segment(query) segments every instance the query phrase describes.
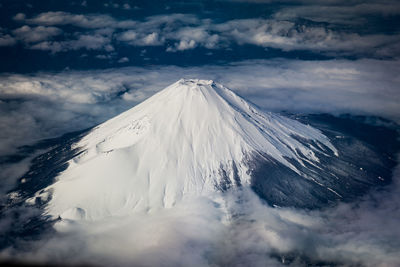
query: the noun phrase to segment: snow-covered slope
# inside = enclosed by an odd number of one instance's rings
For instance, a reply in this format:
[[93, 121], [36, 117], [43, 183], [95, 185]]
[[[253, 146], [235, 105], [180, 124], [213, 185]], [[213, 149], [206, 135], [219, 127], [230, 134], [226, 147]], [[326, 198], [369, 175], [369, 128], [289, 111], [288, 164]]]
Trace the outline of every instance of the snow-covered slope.
[[[74, 146], [84, 151], [69, 162], [69, 167], [58, 176], [56, 182], [44, 191], [51, 191], [52, 197], [47, 206], [47, 212], [51, 215], [67, 219], [97, 219], [139, 211], [170, 207], [187, 196], [211, 194], [216, 191], [227, 189], [227, 184], [231, 187], [250, 185], [252, 172], [248, 164], [254, 156], [273, 159], [304, 178], [308, 179], [297, 166], [309, 165], [318, 167], [319, 159], [316, 154], [337, 155], [336, 149], [319, 130], [290, 119], [275, 114], [262, 112], [223, 86], [212, 81], [181, 79], [135, 107], [96, 127]], [[308, 143], [301, 140], [313, 140]]]

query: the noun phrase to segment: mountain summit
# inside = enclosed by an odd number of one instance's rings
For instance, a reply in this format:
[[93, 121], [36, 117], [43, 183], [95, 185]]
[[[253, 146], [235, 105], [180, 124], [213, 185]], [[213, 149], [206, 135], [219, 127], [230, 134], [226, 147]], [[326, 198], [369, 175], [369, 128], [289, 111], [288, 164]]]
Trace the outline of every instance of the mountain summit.
[[136, 211], [145, 211], [172, 206], [186, 197], [206, 195], [242, 187], [250, 187], [261, 197], [272, 205], [290, 205], [314, 208], [346, 197], [357, 191], [357, 186], [371, 183], [371, 176], [350, 177], [343, 169], [348, 168], [351, 174], [355, 173], [354, 164], [350, 164], [345, 151], [339, 151], [321, 131], [310, 126], [277, 114], [263, 112], [222, 85], [209, 80], [181, 79], [140, 104], [94, 128], [73, 145], [73, 149], [81, 151], [68, 161], [68, 167], [58, 175], [54, 183], [37, 193], [34, 198], [42, 198], [51, 195], [46, 205], [46, 213], [64, 219], [99, 219], [109, 216], [122, 215]]

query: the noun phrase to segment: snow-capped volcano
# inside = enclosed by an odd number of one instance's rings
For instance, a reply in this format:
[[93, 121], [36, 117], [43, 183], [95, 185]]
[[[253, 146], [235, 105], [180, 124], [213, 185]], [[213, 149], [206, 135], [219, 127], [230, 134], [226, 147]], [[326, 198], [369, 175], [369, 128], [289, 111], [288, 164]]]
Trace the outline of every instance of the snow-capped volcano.
[[275, 114], [262, 112], [227, 88], [212, 81], [189, 79], [181, 79], [153, 96], [142, 103], [93, 129], [74, 146], [83, 152], [69, 161], [69, 167], [58, 176], [55, 183], [42, 192], [51, 192], [52, 196], [47, 205], [47, 211], [50, 215], [73, 219], [92, 219], [163, 207], [170, 207], [187, 196], [204, 195], [236, 186], [250, 186], [256, 165], [251, 163], [262, 160], [285, 168], [312, 183], [321, 184], [298, 167], [309, 165], [318, 168], [319, 160], [317, 154], [336, 157], [337, 151], [328, 138], [315, 128]]

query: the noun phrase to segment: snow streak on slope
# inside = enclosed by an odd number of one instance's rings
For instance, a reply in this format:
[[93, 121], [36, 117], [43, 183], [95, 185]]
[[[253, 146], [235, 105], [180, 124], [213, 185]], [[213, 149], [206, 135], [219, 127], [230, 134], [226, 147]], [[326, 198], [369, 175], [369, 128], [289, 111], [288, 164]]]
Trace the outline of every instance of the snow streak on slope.
[[[262, 112], [223, 86], [212, 81], [181, 79], [142, 103], [95, 128], [75, 146], [84, 152], [71, 160], [68, 168], [57, 177], [57, 182], [46, 189], [52, 191], [52, 198], [47, 207], [48, 214], [66, 219], [98, 219], [110, 216], [124, 215], [136, 211], [143, 211], [172, 206], [185, 197], [197, 195], [208, 195], [222, 188], [222, 184], [245, 186], [250, 184], [251, 173], [248, 163], [253, 155], [270, 157], [299, 174], [301, 173], [291, 162], [305, 163], [317, 166], [319, 161], [315, 152], [324, 154], [328, 151], [337, 155], [337, 151], [325, 136], [318, 130], [290, 119], [275, 114]], [[313, 146], [297, 140], [313, 140]]]

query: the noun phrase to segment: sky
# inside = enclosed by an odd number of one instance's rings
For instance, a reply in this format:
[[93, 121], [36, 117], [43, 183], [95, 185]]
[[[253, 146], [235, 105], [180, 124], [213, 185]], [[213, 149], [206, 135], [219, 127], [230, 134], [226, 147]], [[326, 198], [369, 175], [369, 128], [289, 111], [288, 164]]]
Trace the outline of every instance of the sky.
[[[290, 0], [150, 1], [108, 1], [0, 0], [0, 159], [17, 153], [19, 147], [34, 144], [40, 140], [59, 136], [65, 133], [94, 126], [132, 107], [181, 78], [212, 79], [223, 84], [264, 110], [279, 112], [349, 114], [378, 116], [400, 124], [400, 3], [395, 0], [325, 0]], [[214, 233], [224, 231], [230, 237], [224, 246], [232, 247], [210, 257], [221, 263], [240, 262], [236, 255], [244, 255], [255, 262], [265, 262], [264, 252], [283, 251], [298, 247], [309, 247], [303, 253], [307, 256], [316, 255], [325, 260], [342, 257], [348, 260], [363, 258], [363, 264], [395, 266], [400, 233], [393, 228], [380, 229], [381, 225], [396, 225], [400, 219], [394, 213], [399, 211], [397, 193], [399, 189], [396, 183], [386, 200], [378, 209], [370, 199], [363, 200], [356, 209], [348, 205], [342, 205], [329, 213], [313, 214], [290, 210], [278, 211], [264, 207], [249, 193], [244, 193], [254, 207], [245, 211], [254, 224], [243, 223], [227, 229], [220, 219], [221, 214], [207, 200], [195, 202], [210, 213], [205, 217], [200, 213], [190, 214], [196, 219], [186, 222], [182, 218], [181, 206], [167, 214], [162, 213], [141, 219], [129, 218], [139, 230], [125, 229], [151, 248], [140, 231], [152, 231], [146, 228], [149, 223], [164, 219], [171, 222], [157, 237], [161, 246], [154, 250], [137, 247], [133, 255], [142, 265], [155, 265], [158, 259], [148, 260], [161, 251], [169, 255], [171, 262], [197, 261], [201, 267], [210, 246], [221, 247]], [[73, 235], [66, 239], [52, 238], [44, 247], [48, 249], [29, 255], [34, 259], [47, 257], [58, 243], [60, 251], [66, 252], [77, 239], [87, 252], [83, 257], [89, 258], [111, 250], [110, 245], [94, 246], [96, 238], [106, 240], [112, 234], [121, 238], [117, 240], [132, 246], [131, 241], [116, 230], [97, 237], [93, 232], [86, 233], [89, 244]], [[12, 189], [17, 180], [29, 167], [31, 156], [23, 161], [12, 164], [2, 164], [0, 194]], [[194, 236], [191, 230], [179, 229], [179, 223], [203, 230], [204, 236]], [[120, 259], [132, 260], [129, 251], [113, 251]], [[165, 240], [174, 240], [177, 255], [166, 249], [170, 243]], [[232, 200], [232, 209], [243, 209]], [[338, 234], [337, 225], [348, 225]], [[192, 243], [195, 249], [187, 249], [187, 242]], [[213, 226], [207, 226], [207, 221], [213, 221]], [[234, 246], [243, 241], [246, 245]], [[115, 225], [113, 221], [102, 224]], [[274, 265], [276, 260], [268, 258]]]

